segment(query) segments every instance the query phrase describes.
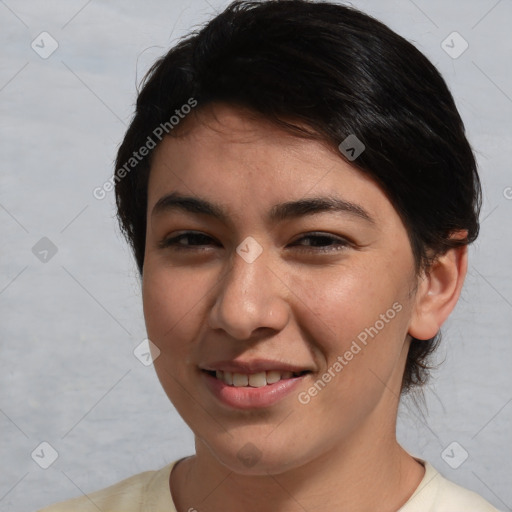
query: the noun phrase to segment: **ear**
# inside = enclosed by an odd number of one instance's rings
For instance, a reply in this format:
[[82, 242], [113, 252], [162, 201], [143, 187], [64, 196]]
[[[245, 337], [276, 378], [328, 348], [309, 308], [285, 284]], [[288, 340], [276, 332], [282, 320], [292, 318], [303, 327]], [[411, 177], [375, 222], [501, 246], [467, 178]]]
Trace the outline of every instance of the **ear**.
[[[450, 249], [436, 260], [429, 269], [420, 276], [415, 299], [415, 304], [408, 332], [414, 338], [421, 340], [426, 340], [435, 336], [440, 328], [454, 308], [459, 298], [467, 270], [467, 257], [468, 249], [466, 245]], [[458, 232], [455, 236], [460, 237], [462, 233]], [[465, 238], [467, 233], [463, 232]]]

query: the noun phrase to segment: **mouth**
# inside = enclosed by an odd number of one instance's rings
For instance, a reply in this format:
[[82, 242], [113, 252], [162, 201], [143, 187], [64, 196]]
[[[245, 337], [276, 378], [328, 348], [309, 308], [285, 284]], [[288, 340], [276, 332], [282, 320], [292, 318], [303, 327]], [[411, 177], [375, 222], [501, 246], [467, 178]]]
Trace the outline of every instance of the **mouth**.
[[228, 386], [235, 387], [244, 387], [259, 388], [272, 385], [282, 381], [293, 379], [312, 372], [308, 370], [305, 370], [296, 372], [275, 370], [263, 371], [252, 373], [242, 373], [217, 370], [208, 370], [202, 369], [203, 372], [220, 381]]
[[203, 378], [202, 380], [209, 392], [215, 397], [216, 401], [229, 409], [248, 410], [267, 408], [276, 405], [296, 390], [312, 371], [308, 370], [294, 371], [274, 368], [270, 370], [259, 368], [250, 371], [239, 368], [243, 371], [233, 371], [236, 365], [231, 365], [230, 369], [216, 370], [202, 368], [200, 372]]

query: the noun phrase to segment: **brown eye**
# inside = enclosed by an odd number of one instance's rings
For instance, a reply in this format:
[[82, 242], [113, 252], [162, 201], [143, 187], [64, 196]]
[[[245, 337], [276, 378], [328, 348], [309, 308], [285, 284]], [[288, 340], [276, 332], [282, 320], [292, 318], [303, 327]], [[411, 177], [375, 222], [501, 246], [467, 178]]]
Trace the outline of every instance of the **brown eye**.
[[166, 238], [158, 244], [160, 248], [171, 248], [180, 250], [183, 249], [187, 250], [188, 249], [200, 248], [209, 245], [213, 242], [217, 245], [219, 245], [209, 236], [203, 233], [190, 231], [179, 234], [173, 237]]
[[[351, 245], [350, 242], [345, 239], [325, 233], [312, 233], [300, 238], [291, 244], [293, 246], [299, 246], [300, 250], [304, 250], [310, 252], [332, 252], [341, 250]], [[307, 243], [300, 243], [305, 242]]]

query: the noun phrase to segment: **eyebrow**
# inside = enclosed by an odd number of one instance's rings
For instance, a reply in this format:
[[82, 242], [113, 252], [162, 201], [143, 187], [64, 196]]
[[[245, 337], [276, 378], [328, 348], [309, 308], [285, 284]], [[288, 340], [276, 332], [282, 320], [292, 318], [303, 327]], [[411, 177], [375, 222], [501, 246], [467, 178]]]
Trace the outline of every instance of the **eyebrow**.
[[[270, 224], [282, 221], [325, 212], [343, 212], [364, 220], [375, 225], [375, 221], [371, 216], [362, 206], [333, 196], [323, 196], [319, 197], [310, 197], [278, 204], [272, 206], [267, 215], [267, 219]], [[229, 215], [222, 206], [199, 197], [183, 195], [177, 191], [161, 197], [153, 207], [151, 215], [155, 216], [177, 211], [210, 216], [224, 223], [229, 223]]]

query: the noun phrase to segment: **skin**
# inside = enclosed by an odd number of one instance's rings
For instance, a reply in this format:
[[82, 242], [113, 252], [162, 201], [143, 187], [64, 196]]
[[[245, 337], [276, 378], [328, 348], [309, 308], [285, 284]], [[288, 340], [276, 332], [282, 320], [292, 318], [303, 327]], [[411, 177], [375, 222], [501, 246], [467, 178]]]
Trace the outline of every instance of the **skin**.
[[[425, 340], [436, 334], [458, 299], [467, 267], [467, 249], [452, 249], [438, 259], [428, 273], [415, 274], [413, 256], [406, 229], [390, 201], [376, 183], [342, 159], [337, 152], [318, 141], [297, 138], [250, 112], [225, 104], [206, 107], [184, 121], [180, 137], [166, 137], [153, 156], [148, 189], [147, 233], [143, 279], [143, 303], [148, 336], [161, 352], [154, 362], [157, 375], [168, 397], [195, 434], [196, 454], [180, 462], [171, 473], [170, 490], [179, 512], [190, 511], [318, 511], [330, 508], [340, 512], [395, 511], [408, 500], [424, 476], [424, 467], [397, 444], [395, 429], [402, 377], [411, 336]], [[222, 359], [247, 361], [258, 358], [278, 360], [311, 370], [297, 389], [278, 403], [264, 409], [238, 410], [220, 403], [204, 385], [199, 365]], [[325, 211], [268, 224], [266, 214], [277, 203], [330, 195], [358, 205], [371, 216], [372, 222], [352, 213]], [[397, 302], [402, 308], [307, 405], [299, 402], [296, 394], [309, 389], [351, 345], [360, 333], [374, 324]], [[172, 192], [204, 199], [222, 206], [229, 217], [224, 221], [202, 214], [169, 209], [153, 215], [153, 207], [162, 196]], [[235, 250], [248, 235], [254, 238], [264, 251], [249, 264]], [[160, 247], [159, 243], [191, 229], [209, 238], [181, 238], [175, 246]], [[248, 468], [236, 455], [249, 442], [258, 462]], [[335, 238], [331, 240], [309, 238], [312, 232]]]

